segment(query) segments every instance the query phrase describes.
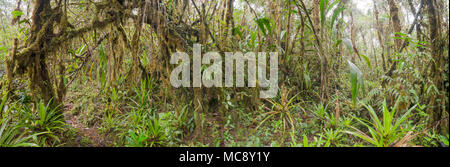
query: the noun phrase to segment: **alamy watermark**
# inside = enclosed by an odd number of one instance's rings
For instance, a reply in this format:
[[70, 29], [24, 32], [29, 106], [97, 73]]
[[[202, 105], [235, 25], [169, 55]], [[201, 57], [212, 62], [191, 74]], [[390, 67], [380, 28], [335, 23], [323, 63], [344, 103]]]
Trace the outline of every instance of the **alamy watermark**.
[[[171, 57], [170, 64], [179, 64], [172, 72], [170, 77], [171, 85], [177, 88], [182, 87], [190, 87], [199, 88], [203, 86], [208, 88], [215, 87], [256, 87], [258, 82], [259, 87], [267, 89], [260, 91], [260, 98], [275, 98], [278, 92], [278, 52], [269, 52], [270, 61], [270, 67], [269, 68], [270, 74], [267, 79], [267, 52], [257, 52], [259, 53], [249, 52], [244, 54], [241, 52], [225, 52], [225, 82], [223, 83], [223, 64], [222, 56], [217, 52], [210, 52], [206, 53], [202, 56], [200, 44], [194, 44], [193, 51], [193, 61], [192, 72], [193, 81], [191, 86], [191, 63], [189, 55], [187, 53], [181, 52], [174, 53]], [[245, 64], [247, 62], [247, 84], [246, 86], [244, 77], [245, 71]], [[234, 71], [236, 71], [236, 82], [234, 82]], [[236, 70], [233, 69], [235, 64]], [[206, 65], [210, 65], [207, 68]]]

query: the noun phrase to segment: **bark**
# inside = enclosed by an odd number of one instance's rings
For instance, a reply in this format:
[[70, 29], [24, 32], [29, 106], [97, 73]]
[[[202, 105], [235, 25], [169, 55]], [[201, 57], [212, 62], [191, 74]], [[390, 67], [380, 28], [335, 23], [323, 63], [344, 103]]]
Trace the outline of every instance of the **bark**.
[[[135, 23], [135, 28], [136, 28], [131, 41], [132, 58], [133, 62], [132, 69], [132, 76], [134, 83], [137, 83], [138, 79], [138, 75], [140, 62], [139, 58], [140, 44], [141, 27], [142, 23], [141, 22], [142, 18], [141, 15]], [[145, 79], [147, 78], [142, 78]], [[144, 70], [143, 72], [145, 72]]]
[[[232, 31], [232, 35], [234, 35], [234, 31], [233, 30], [235, 26], [233, 15], [234, 9], [234, 0], [228, 0], [227, 7], [227, 13], [226, 20], [227, 28], [230, 29], [226, 31], [228, 32], [230, 30]], [[230, 26], [231, 24], [231, 28]]]
[[[305, 23], [304, 18], [301, 12], [300, 8], [298, 8], [301, 21], [301, 24], [299, 29], [300, 33], [300, 60], [306, 59], [305, 58], [305, 51], [306, 53], [305, 46]], [[303, 81], [304, 76], [303, 75], [304, 67], [303, 65], [300, 67], [302, 72], [298, 73], [300, 74], [300, 77]], [[306, 88], [305, 84], [306, 86], [305, 82], [301, 82], [302, 84], [301, 90], [303, 90]]]
[[[324, 102], [325, 98], [327, 95], [326, 91], [327, 83], [327, 71], [327, 60], [322, 47], [324, 45], [320, 45], [319, 44], [318, 49], [320, 53], [319, 58], [320, 56], [320, 63], [321, 69], [320, 67], [321, 75], [321, 92], [320, 101], [323, 102]], [[314, 23], [313, 27], [315, 28], [316, 38], [317, 41], [320, 41], [322, 32], [321, 31], [320, 14], [320, 10], [319, 6], [320, 4], [320, 0], [314, 0], [313, 9], [313, 15]]]
[[383, 43], [382, 34], [382, 26], [380, 25], [379, 18], [379, 11], [378, 11], [376, 3], [378, 3], [374, 0], [373, 0], [374, 6], [374, 12], [376, 20], [377, 33], [379, 44], [381, 48], [381, 52], [382, 60], [383, 71], [386, 71], [386, 63], [384, 51], [385, 51]]
[[[390, 12], [390, 16], [394, 31], [394, 33], [401, 32], [402, 30], [402, 29], [399, 17], [399, 10], [395, 1], [396, 0], [388, 0], [389, 8]], [[394, 39], [395, 44], [396, 48], [396, 50], [400, 50], [400, 49], [402, 46], [402, 40], [400, 39]], [[400, 35], [396, 34], [395, 36], [397, 37], [401, 37]]]
[[[360, 60], [362, 61], [362, 59], [357, 48], [356, 41], [356, 30], [354, 24], [354, 20], [353, 13], [351, 10], [350, 14], [351, 18], [351, 24], [350, 22], [351, 28], [351, 39], [353, 50], [356, 55], [359, 59]], [[354, 63], [354, 56], [352, 56], [352, 60]]]
[[[422, 41], [422, 37], [421, 36], [422, 33], [420, 20], [419, 20], [415, 27], [416, 31], [416, 36], [417, 40]], [[416, 10], [412, 1], [413, 0], [408, 0], [408, 4], [410, 7], [410, 9], [414, 16], [415, 15], [416, 15], [418, 11], [416, 11]], [[423, 50], [422, 48], [418, 48], [420, 49], [418, 50], [422, 52]]]
[[[51, 55], [58, 55], [54, 53], [69, 41], [82, 35], [98, 29], [103, 29], [107, 27], [112, 23], [118, 23], [125, 18], [137, 19], [130, 9], [134, 9], [142, 6], [143, 1], [136, 3], [126, 3], [122, 0], [96, 2], [95, 7], [97, 11], [104, 11], [95, 13], [94, 17], [89, 24], [83, 27], [76, 28], [68, 22], [63, 12], [64, 5], [59, 1], [54, 3], [49, 0], [35, 0], [33, 3], [33, 10], [31, 19], [29, 35], [26, 42], [19, 47], [20, 49], [11, 58], [12, 61], [8, 67], [11, 76], [10, 81], [16, 76], [26, 74], [28, 75], [30, 90], [36, 100], [41, 100], [45, 103], [51, 103], [51, 106], [56, 106], [65, 89], [60, 77], [56, 84], [58, 88], [53, 87], [55, 80], [50, 79], [49, 70], [47, 61]], [[157, 0], [145, 1], [147, 10], [143, 14], [148, 17], [142, 18], [142, 22], [150, 25], [157, 33], [160, 38], [161, 48], [165, 60], [169, 59], [170, 53], [174, 51], [176, 46], [187, 46], [186, 38], [198, 34], [196, 30], [189, 27], [184, 24], [178, 26], [174, 23], [168, 24], [165, 19], [169, 17], [163, 7], [159, 5], [163, 1]], [[115, 40], [121, 39], [128, 46], [127, 40], [122, 28], [119, 25], [114, 31], [110, 38], [115, 45]], [[117, 67], [113, 72], [114, 76], [120, 71], [120, 65], [123, 59], [121, 55], [116, 55], [112, 60]], [[116, 48], [111, 48], [115, 53], [118, 48], [124, 48], [124, 46], [120, 46]], [[58, 96], [56, 96], [56, 90], [58, 90]], [[179, 32], [184, 32], [181, 36]], [[135, 57], [134, 61], [136, 62], [136, 53]], [[121, 53], [120, 49], [117, 53]], [[64, 69], [62, 65], [60, 69]]]
[[291, 5], [289, 0], [287, 3], [288, 14], [287, 21], [286, 33], [285, 38], [286, 39], [284, 43], [285, 47], [283, 48], [285, 48], [286, 56], [286, 58], [289, 53], [290, 55], [290, 47], [291, 31], [291, 24], [292, 20], [291, 13]]
[[50, 0], [35, 0], [34, 3], [34, 9], [32, 18], [32, 22], [30, 34], [31, 35], [27, 42], [27, 46], [35, 45], [36, 47], [31, 52], [31, 54], [24, 58], [28, 60], [29, 64], [27, 68], [29, 78], [31, 82], [30, 87], [32, 91], [36, 98], [40, 96], [44, 103], [48, 104], [51, 103], [52, 108], [57, 106], [55, 93], [53, 85], [49, 76], [48, 68], [46, 62], [46, 58], [47, 54], [46, 51], [40, 51], [48, 45], [47, 42], [52, 40], [53, 31], [52, 10], [50, 4]]
[[[306, 15], [311, 26], [314, 34], [313, 34], [316, 39], [315, 41], [317, 45], [315, 47], [317, 51], [317, 54], [319, 58], [320, 67], [321, 79], [321, 89], [320, 102], [324, 102], [327, 95], [326, 87], [327, 87], [326, 77], [327, 73], [326, 74], [327, 68], [327, 61], [321, 42], [321, 40], [316, 40], [319, 39], [320, 39], [319, 36], [318, 32], [316, 30], [315, 24], [318, 24], [320, 27], [320, 20], [319, 18], [319, 22], [313, 23], [313, 22], [306, 8], [306, 6], [302, 0], [300, 0], [300, 1], [302, 8]], [[316, 7], [318, 11], [318, 4], [314, 4]], [[299, 6], [296, 2], [297, 1], [293, 1], [295, 2], [297, 6]], [[315, 10], [317, 10], [316, 9], [312, 9]]]
[[320, 6], [320, 0], [314, 0], [313, 3], [313, 17], [315, 30], [317, 34], [317, 35], [320, 39], [321, 34], [320, 19], [320, 9], [319, 4]]
[[[342, 42], [340, 43], [338, 47], [337, 57], [337, 61], [335, 71], [336, 69], [336, 74], [338, 75], [340, 74], [340, 70], [339, 70], [342, 63], [341, 64], [343, 57], [343, 46]], [[343, 36], [343, 34], [342, 30], [343, 26], [341, 21], [337, 21], [339, 22], [336, 25], [337, 35], [337, 39], [338, 39], [342, 40]], [[338, 6], [345, 7], [346, 5], [346, 3], [342, 1], [341, 1]], [[342, 11], [339, 15], [340, 18], [343, 18], [344, 14], [344, 11]], [[339, 20], [339, 18], [336, 19]]]
[[[435, 61], [431, 61], [431, 76], [433, 77], [433, 81], [437, 88], [441, 91], [440, 94], [434, 95], [431, 97], [430, 106], [434, 110], [430, 113], [432, 118], [431, 122], [437, 121], [441, 119], [446, 109], [442, 109], [441, 107], [445, 102], [445, 92], [444, 94], [445, 88], [443, 74], [442, 69], [443, 71], [445, 65], [443, 59], [443, 50], [444, 46], [441, 37], [442, 33], [440, 20], [440, 16], [436, 0], [426, 0], [426, 4], [428, 8], [429, 31], [430, 37], [430, 41], [429, 41], [431, 49], [431, 54], [434, 60]], [[438, 102], [439, 97], [442, 102]], [[438, 127], [439, 132], [440, 127]]]
[[[419, 15], [421, 12], [423, 8], [425, 0], [422, 0], [418, 11], [415, 16], [414, 21], [412, 25], [409, 29], [407, 33], [407, 34], [411, 34], [413, 32], [414, 28], [418, 22]], [[397, 61], [395, 62], [394, 62], [390, 68], [390, 69], [386, 74], [386, 76], [392, 77], [394, 71], [396, 68], [398, 61]], [[404, 44], [400, 44], [400, 48], [396, 51], [399, 53], [401, 53], [406, 46], [407, 42], [406, 40], [402, 43]], [[383, 85], [385, 85], [385, 81], [384, 80]], [[389, 50], [388, 51], [389, 53]]]

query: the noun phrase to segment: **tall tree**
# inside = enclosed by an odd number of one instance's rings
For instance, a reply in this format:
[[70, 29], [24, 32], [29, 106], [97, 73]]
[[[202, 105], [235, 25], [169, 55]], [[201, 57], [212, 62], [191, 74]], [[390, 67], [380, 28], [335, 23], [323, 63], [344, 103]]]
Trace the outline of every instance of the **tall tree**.
[[[390, 14], [390, 18], [393, 26], [394, 32], [394, 33], [398, 33], [402, 31], [402, 28], [399, 16], [399, 9], [395, 1], [396, 0], [388, 0]], [[398, 34], [394, 35], [398, 38], [394, 39], [396, 48], [396, 50], [399, 50], [402, 46], [402, 41], [400, 38], [402, 37]]]
[[441, 18], [436, 0], [426, 0], [426, 5], [428, 9], [429, 30], [429, 34], [430, 52], [434, 60], [430, 61], [431, 65], [431, 74], [433, 82], [440, 92], [439, 94], [432, 96], [430, 101], [430, 105], [432, 109], [431, 116], [432, 114], [432, 121], [439, 121], [444, 113], [444, 109], [442, 108], [445, 103], [447, 97], [446, 96], [444, 80], [443, 71], [445, 67], [445, 63], [443, 53], [444, 46], [442, 38], [441, 22]]

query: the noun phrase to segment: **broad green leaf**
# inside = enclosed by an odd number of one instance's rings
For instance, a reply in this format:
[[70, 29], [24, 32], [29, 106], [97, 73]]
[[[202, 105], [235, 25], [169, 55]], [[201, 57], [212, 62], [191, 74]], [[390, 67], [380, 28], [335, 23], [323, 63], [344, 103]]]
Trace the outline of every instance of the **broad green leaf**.
[[354, 105], [356, 105], [357, 98], [359, 94], [359, 90], [364, 88], [364, 83], [362, 73], [356, 65], [349, 61], [347, 61], [349, 65], [350, 69], [350, 79], [352, 94], [352, 100]]
[[16, 10], [14, 11], [11, 12], [11, 13], [14, 19], [15, 18], [23, 15], [23, 12]]
[[264, 36], [266, 36], [268, 31], [269, 34], [272, 34], [271, 20], [267, 18], [264, 17], [264, 18], [257, 19], [256, 22], [260, 30], [263, 32]]
[[370, 69], [372, 68], [370, 59], [366, 56], [365, 55], [361, 55], [362, 58], [363, 56], [363, 58]]
[[338, 18], [339, 14], [343, 12], [345, 9], [344, 7], [340, 7], [336, 8], [333, 12], [333, 14], [331, 20], [330, 28], [333, 28], [337, 18]]
[[320, 7], [319, 5], [320, 9], [321, 21], [322, 28], [325, 22], [326, 16], [326, 11], [325, 11], [328, 5], [328, 0], [320, 0], [320, 5], [319, 3]]

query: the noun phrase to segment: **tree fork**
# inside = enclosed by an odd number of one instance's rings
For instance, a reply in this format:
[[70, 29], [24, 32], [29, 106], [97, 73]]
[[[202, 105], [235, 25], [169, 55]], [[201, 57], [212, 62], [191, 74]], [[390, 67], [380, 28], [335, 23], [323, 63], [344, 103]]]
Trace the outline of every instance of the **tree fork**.
[[[408, 32], [408, 34], [411, 34], [414, 29], [415, 26], [418, 22], [418, 18], [423, 8], [425, 0], [422, 0], [420, 5], [419, 8], [418, 12], [416, 13], [414, 21], [410, 28]], [[390, 68], [390, 69], [386, 74], [386, 76], [391, 77], [392, 77], [394, 71], [397, 65], [398, 61], [396, 61]], [[405, 40], [399, 49], [398, 52], [401, 53], [406, 46], [407, 41]], [[384, 80], [383, 85], [387, 84], [385, 82]]]

